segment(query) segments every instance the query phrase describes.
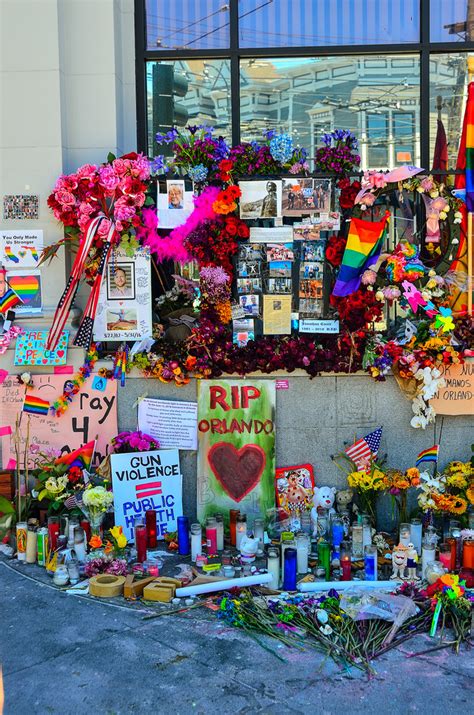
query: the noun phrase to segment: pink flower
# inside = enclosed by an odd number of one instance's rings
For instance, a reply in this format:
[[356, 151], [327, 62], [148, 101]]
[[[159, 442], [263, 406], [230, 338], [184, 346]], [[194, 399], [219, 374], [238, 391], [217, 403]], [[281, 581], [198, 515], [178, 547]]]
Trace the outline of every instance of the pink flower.
[[366, 193], [361, 199], [360, 201], [361, 205], [368, 207], [373, 205], [376, 199], [375, 195], [371, 193]]
[[109, 165], [99, 168], [99, 182], [105, 189], [107, 193], [113, 194], [117, 187], [120, 182], [120, 178], [115, 172], [113, 168]]
[[369, 269], [365, 271], [364, 272], [361, 277], [361, 282], [365, 285], [372, 285], [376, 282], [377, 274], [374, 270]]
[[84, 214], [81, 214], [78, 219], [78, 226], [83, 233], [86, 229], [90, 221], [90, 217]]
[[148, 159], [144, 156], [141, 153], [135, 161], [130, 161], [130, 170], [131, 176], [144, 180], [148, 179], [150, 175], [150, 168]]
[[84, 215], [89, 216], [96, 210], [92, 205], [86, 202], [81, 202], [79, 206], [79, 213]]
[[80, 167], [76, 172], [76, 177], [77, 175], [78, 180], [87, 179], [91, 179], [97, 171], [97, 166], [90, 164], [85, 164]]
[[103, 219], [99, 225], [97, 232], [98, 235], [102, 237], [106, 237], [107, 236], [112, 225], [111, 221], [107, 219]]
[[136, 206], [139, 207], [143, 206], [146, 197], [144, 193], [140, 192], [134, 197]]
[[366, 171], [363, 178], [362, 182], [362, 186], [368, 188], [384, 188], [387, 184], [385, 176], [383, 172], [373, 171]]
[[434, 182], [432, 177], [426, 177], [420, 181], [420, 185], [423, 189], [423, 190], [427, 192], [431, 191], [434, 187]]
[[119, 158], [117, 159], [116, 159], [112, 162], [112, 166], [114, 170], [117, 175], [122, 176], [127, 172], [127, 164], [123, 159]]
[[58, 202], [64, 206], [75, 206], [75, 199], [74, 195], [65, 189], [61, 189], [55, 192], [55, 197]]
[[116, 220], [123, 221], [127, 221], [135, 215], [135, 208], [133, 204], [133, 199], [129, 199], [126, 197], [121, 197], [115, 202], [114, 211], [114, 216]]

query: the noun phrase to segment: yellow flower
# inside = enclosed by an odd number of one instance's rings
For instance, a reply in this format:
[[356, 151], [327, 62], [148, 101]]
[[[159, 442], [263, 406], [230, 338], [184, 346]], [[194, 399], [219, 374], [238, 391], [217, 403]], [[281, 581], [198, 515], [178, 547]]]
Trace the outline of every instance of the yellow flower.
[[118, 549], [124, 549], [128, 542], [126, 537], [123, 533], [123, 530], [121, 526], [114, 526], [110, 531], [111, 535], [116, 542]]
[[471, 484], [467, 490], [466, 492], [466, 496], [469, 501], [471, 505], [474, 505], [474, 484]]
[[461, 472], [457, 472], [452, 474], [447, 477], [447, 481], [448, 485], [461, 489], [465, 488], [467, 485], [467, 480]]

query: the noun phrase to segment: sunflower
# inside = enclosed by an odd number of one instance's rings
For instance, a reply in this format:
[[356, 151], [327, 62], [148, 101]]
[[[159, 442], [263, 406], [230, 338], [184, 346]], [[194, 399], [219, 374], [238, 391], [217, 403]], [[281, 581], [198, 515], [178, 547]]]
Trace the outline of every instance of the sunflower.
[[470, 504], [474, 505], [474, 483], [471, 483], [471, 484], [466, 491], [466, 496]]
[[447, 485], [454, 487], [461, 489], [465, 488], [467, 485], [467, 480], [464, 475], [460, 472], [456, 472], [451, 474], [447, 477]]
[[460, 515], [465, 513], [467, 509], [468, 503], [465, 498], [459, 497], [453, 497], [452, 504], [450, 511], [451, 513]]

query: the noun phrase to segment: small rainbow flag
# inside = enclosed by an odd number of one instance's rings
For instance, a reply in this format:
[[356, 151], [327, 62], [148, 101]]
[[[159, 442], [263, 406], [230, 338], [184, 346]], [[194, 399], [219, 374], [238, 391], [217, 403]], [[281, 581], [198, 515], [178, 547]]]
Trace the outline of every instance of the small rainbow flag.
[[437, 462], [439, 454], [439, 445], [435, 445], [430, 448], [420, 452], [416, 461], [416, 467], [418, 467], [421, 463], [426, 462], [432, 461]]
[[40, 398], [30, 394], [26, 394], [23, 405], [23, 412], [34, 414], [47, 416], [50, 406], [49, 402]]
[[0, 313], [5, 314], [10, 310], [14, 308], [18, 303], [22, 302], [18, 295], [11, 289], [8, 289], [5, 293], [0, 299]]
[[70, 467], [77, 466], [83, 469], [89, 470], [95, 449], [96, 440], [92, 440], [86, 444], [70, 453], [63, 455], [56, 460], [56, 464], [64, 464]]
[[338, 276], [332, 294], [339, 297], [347, 296], [353, 293], [359, 288], [362, 273], [377, 261], [382, 245], [382, 241], [389, 219], [388, 210], [379, 222], [371, 222], [353, 217], [350, 224], [349, 233]]

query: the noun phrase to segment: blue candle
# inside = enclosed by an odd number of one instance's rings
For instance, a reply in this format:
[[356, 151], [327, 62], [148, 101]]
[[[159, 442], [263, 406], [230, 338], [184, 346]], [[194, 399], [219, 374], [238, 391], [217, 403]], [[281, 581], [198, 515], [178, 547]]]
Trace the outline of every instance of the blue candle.
[[284, 554], [284, 573], [283, 590], [293, 591], [296, 590], [297, 572], [297, 550], [293, 548], [286, 548]]
[[378, 581], [377, 572], [377, 550], [375, 546], [366, 546], [365, 551], [364, 563], [365, 571], [365, 580], [370, 581]]
[[332, 544], [333, 548], [332, 553], [332, 558], [335, 560], [340, 558], [340, 545], [344, 539], [344, 525], [341, 519], [334, 517], [331, 523]]
[[189, 521], [188, 517], [183, 516], [179, 516], [177, 519], [178, 548], [178, 553], [182, 555], [188, 555], [190, 552], [189, 525]]

